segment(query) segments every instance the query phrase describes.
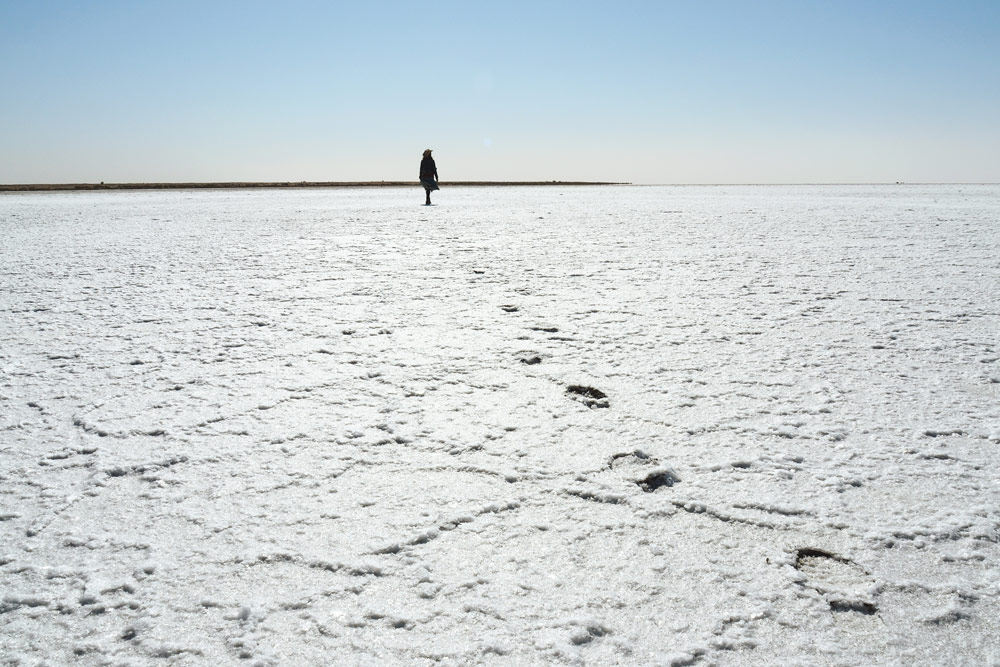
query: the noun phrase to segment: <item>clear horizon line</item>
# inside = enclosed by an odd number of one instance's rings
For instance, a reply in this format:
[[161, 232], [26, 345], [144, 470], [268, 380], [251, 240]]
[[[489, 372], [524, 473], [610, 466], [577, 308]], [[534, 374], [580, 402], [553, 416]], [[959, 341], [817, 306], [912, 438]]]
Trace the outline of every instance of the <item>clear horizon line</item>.
[[[394, 180], [358, 181], [298, 181], [274, 180], [270, 181], [171, 181], [20, 183], [0, 184], [0, 192], [71, 191], [150, 189], [260, 189], [360, 187], [419, 187], [419, 181]], [[637, 183], [624, 181], [542, 180], [458, 180], [454, 181], [441, 181], [441, 185], [458, 187], [495, 186], [588, 186], [679, 187], [707, 187], [746, 186], [750, 187], [789, 186], [890, 186], [911, 185], [915, 186], [938, 185], [1000, 185], [998, 182], [982, 181], [812, 181], [790, 182], [701, 182]]]

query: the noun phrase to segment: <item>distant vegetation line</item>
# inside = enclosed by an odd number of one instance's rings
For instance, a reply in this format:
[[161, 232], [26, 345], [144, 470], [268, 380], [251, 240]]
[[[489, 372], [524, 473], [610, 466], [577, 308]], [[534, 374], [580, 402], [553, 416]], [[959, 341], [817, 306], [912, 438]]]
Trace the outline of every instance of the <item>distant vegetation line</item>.
[[[0, 192], [37, 191], [132, 190], [169, 189], [213, 189], [288, 188], [346, 188], [379, 187], [418, 187], [419, 183], [415, 181], [373, 181], [341, 182], [277, 181], [275, 182], [223, 182], [201, 183], [103, 183], [41, 184], [0, 184]], [[630, 185], [625, 183], [572, 181], [444, 181], [440, 184], [446, 187], [479, 186], [583, 186], [606, 185]]]

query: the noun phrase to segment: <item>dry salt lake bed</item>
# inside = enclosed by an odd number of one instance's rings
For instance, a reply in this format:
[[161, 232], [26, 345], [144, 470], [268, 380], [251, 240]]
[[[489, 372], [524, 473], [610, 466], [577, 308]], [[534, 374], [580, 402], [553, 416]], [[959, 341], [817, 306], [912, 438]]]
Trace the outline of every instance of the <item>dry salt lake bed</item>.
[[0, 214], [0, 663], [15, 665], [470, 665], [717, 665], [1000, 664], [1000, 186], [867, 186], [446, 188], [422, 208], [423, 191], [412, 189], [165, 191], [2, 195]]

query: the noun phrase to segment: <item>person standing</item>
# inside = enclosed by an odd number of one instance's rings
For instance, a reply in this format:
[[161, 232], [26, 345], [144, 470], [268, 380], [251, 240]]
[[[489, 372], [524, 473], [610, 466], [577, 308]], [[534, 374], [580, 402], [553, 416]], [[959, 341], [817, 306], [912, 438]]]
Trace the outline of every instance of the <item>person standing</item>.
[[423, 158], [420, 165], [420, 183], [425, 188], [426, 194], [426, 198], [425, 205], [431, 205], [430, 193], [435, 190], [439, 190], [438, 184], [438, 175], [435, 162], [432, 157], [432, 149], [426, 149], [423, 153]]

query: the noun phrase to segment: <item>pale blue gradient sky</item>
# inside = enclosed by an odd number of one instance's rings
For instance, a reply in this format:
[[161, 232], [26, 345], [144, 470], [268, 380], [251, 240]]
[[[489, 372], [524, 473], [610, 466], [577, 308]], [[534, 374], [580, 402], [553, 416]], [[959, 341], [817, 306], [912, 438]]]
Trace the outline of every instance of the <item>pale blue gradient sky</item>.
[[1000, 1], [849, 1], [551, 2], [281, 2], [0, 0], [0, 183], [263, 180], [414, 180], [422, 149], [434, 148], [442, 180], [610, 180], [643, 183], [934, 182], [1000, 182]]

